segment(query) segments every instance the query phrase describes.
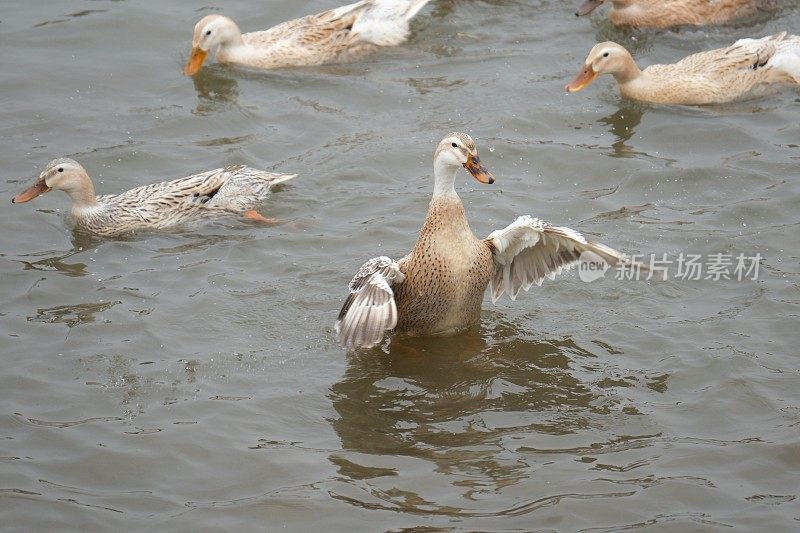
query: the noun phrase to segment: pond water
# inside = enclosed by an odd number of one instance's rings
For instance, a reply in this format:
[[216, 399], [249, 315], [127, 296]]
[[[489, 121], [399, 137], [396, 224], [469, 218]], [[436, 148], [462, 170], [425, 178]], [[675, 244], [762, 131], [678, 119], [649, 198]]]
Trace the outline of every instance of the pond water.
[[[598, 14], [576, 20], [577, 1], [435, 0], [417, 16], [408, 43], [354, 64], [263, 73], [211, 63], [194, 80], [182, 74], [196, 20], [220, 9], [248, 31], [339, 5], [331, 0], [190, 2], [65, 0], [58, 2], [5, 1], [0, 20], [0, 190], [8, 202], [0, 214], [0, 331], [3, 371], [0, 375], [0, 521], [11, 530], [285, 530], [700, 531], [788, 531], [800, 528], [800, 388], [798, 382], [800, 91], [789, 89], [769, 98], [710, 108], [638, 105], [620, 98], [610, 76], [575, 95], [562, 91], [596, 41], [613, 39], [631, 48], [641, 65], [667, 61], [737, 40], [800, 28], [800, 6], [787, 1], [776, 14], [721, 28], [620, 32]], [[399, 258], [413, 246], [432, 190], [432, 154], [440, 138], [453, 129], [470, 133], [497, 182], [483, 186], [462, 172], [457, 183], [475, 233], [483, 236], [525, 213], [568, 227], [632, 254], [762, 256], [757, 279], [580, 280], [574, 271], [494, 306], [486, 296], [481, 329], [450, 338], [413, 339], [348, 354], [336, 344], [332, 327], [352, 275], [366, 259], [383, 254]], [[70, 228], [67, 196], [56, 192], [19, 206], [8, 203], [53, 158], [63, 155], [82, 162], [103, 194], [235, 163], [300, 174], [268, 198], [261, 212], [282, 222], [268, 226], [232, 220], [184, 231], [101, 240]]]

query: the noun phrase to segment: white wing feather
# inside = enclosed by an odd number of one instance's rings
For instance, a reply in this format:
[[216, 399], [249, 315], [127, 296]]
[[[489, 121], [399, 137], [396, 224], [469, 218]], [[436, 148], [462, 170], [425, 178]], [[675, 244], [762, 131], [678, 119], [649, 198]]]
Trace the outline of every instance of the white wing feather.
[[382, 46], [393, 46], [402, 43], [407, 37], [409, 30], [409, 22], [430, 0], [369, 0], [366, 4], [363, 14], [358, 18], [353, 26], [352, 32], [357, 35], [363, 40]]
[[398, 263], [386, 256], [381, 256], [367, 261], [360, 269], [349, 285], [350, 292], [335, 323], [335, 328], [341, 344], [348, 348], [359, 346], [370, 347], [379, 343], [387, 330], [393, 329], [397, 325], [398, 315], [392, 286], [404, 282], [404, 276], [400, 270]]
[[[495, 269], [490, 281], [490, 286], [493, 303], [506, 292], [513, 301], [521, 289], [528, 291], [533, 284], [541, 285], [545, 277], [553, 279], [565, 269], [569, 269], [580, 260], [581, 252], [590, 251], [598, 255], [611, 266], [630, 261], [627, 256], [602, 244], [588, 241], [580, 233], [566, 227], [556, 227], [538, 219], [526, 215], [518, 218], [506, 228], [492, 232], [486, 239], [492, 247], [494, 256]], [[636, 265], [644, 270], [644, 265]]]

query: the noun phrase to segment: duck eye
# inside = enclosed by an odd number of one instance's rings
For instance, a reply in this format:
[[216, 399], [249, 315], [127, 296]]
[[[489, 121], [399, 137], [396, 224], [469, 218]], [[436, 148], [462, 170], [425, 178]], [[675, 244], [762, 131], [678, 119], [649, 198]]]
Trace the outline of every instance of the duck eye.
[[452, 147], [457, 148], [458, 146], [458, 144], [454, 142], [452, 143]]
[[62, 172], [64, 171], [63, 167], [59, 167], [57, 170], [57, 172]]
[[605, 52], [603, 55], [603, 57], [607, 57], [609, 56], [609, 52]]
[[205, 33], [206, 36], [212, 35], [210, 34], [212, 33], [211, 30], [207, 30]]

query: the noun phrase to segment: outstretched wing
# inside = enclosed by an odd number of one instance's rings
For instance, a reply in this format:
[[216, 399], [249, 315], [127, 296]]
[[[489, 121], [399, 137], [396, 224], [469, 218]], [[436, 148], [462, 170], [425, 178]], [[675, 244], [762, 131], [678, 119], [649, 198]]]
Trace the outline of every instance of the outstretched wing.
[[540, 286], [545, 277], [552, 279], [564, 269], [568, 269], [580, 260], [582, 252], [592, 252], [612, 266], [631, 260], [627, 256], [602, 244], [588, 241], [580, 233], [565, 227], [556, 227], [540, 220], [526, 215], [518, 218], [506, 228], [492, 232], [486, 240], [493, 252], [495, 268], [490, 283], [493, 303], [505, 292], [513, 301], [521, 289], [528, 290], [535, 283]]
[[397, 262], [385, 256], [370, 259], [362, 266], [349, 285], [350, 291], [336, 321], [335, 328], [341, 344], [348, 348], [359, 346], [370, 347], [380, 342], [386, 331], [395, 327], [398, 319], [397, 307], [392, 286], [404, 282], [404, 277]]

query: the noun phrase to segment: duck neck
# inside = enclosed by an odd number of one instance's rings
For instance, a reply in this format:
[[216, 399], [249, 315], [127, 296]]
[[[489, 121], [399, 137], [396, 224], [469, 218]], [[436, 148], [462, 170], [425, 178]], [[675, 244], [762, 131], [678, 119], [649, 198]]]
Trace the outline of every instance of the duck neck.
[[454, 185], [456, 175], [459, 168], [445, 163], [438, 158], [434, 163], [434, 183], [433, 200], [443, 200], [447, 199], [461, 201], [455, 190]]
[[474, 238], [470, 230], [463, 204], [454, 187], [454, 183], [458, 168], [451, 165], [446, 165], [436, 161], [434, 166], [435, 182], [433, 196], [430, 202], [426, 219], [420, 234], [420, 242], [428, 243], [430, 239], [436, 239], [444, 235], [447, 242], [460, 242], [464, 239]]
[[72, 200], [72, 207], [73, 211], [78, 211], [99, 206], [92, 182], [88, 177], [78, 187], [65, 190]]
[[216, 54], [217, 59], [224, 62], [239, 62], [244, 61], [249, 57], [252, 52], [252, 48], [244, 42], [241, 32], [238, 30], [230, 36], [226, 41], [219, 45]]
[[623, 68], [613, 73], [613, 75], [618, 83], [618, 84], [623, 86], [641, 78], [643, 74], [635, 62], [633, 58], [629, 56], [626, 59]]

